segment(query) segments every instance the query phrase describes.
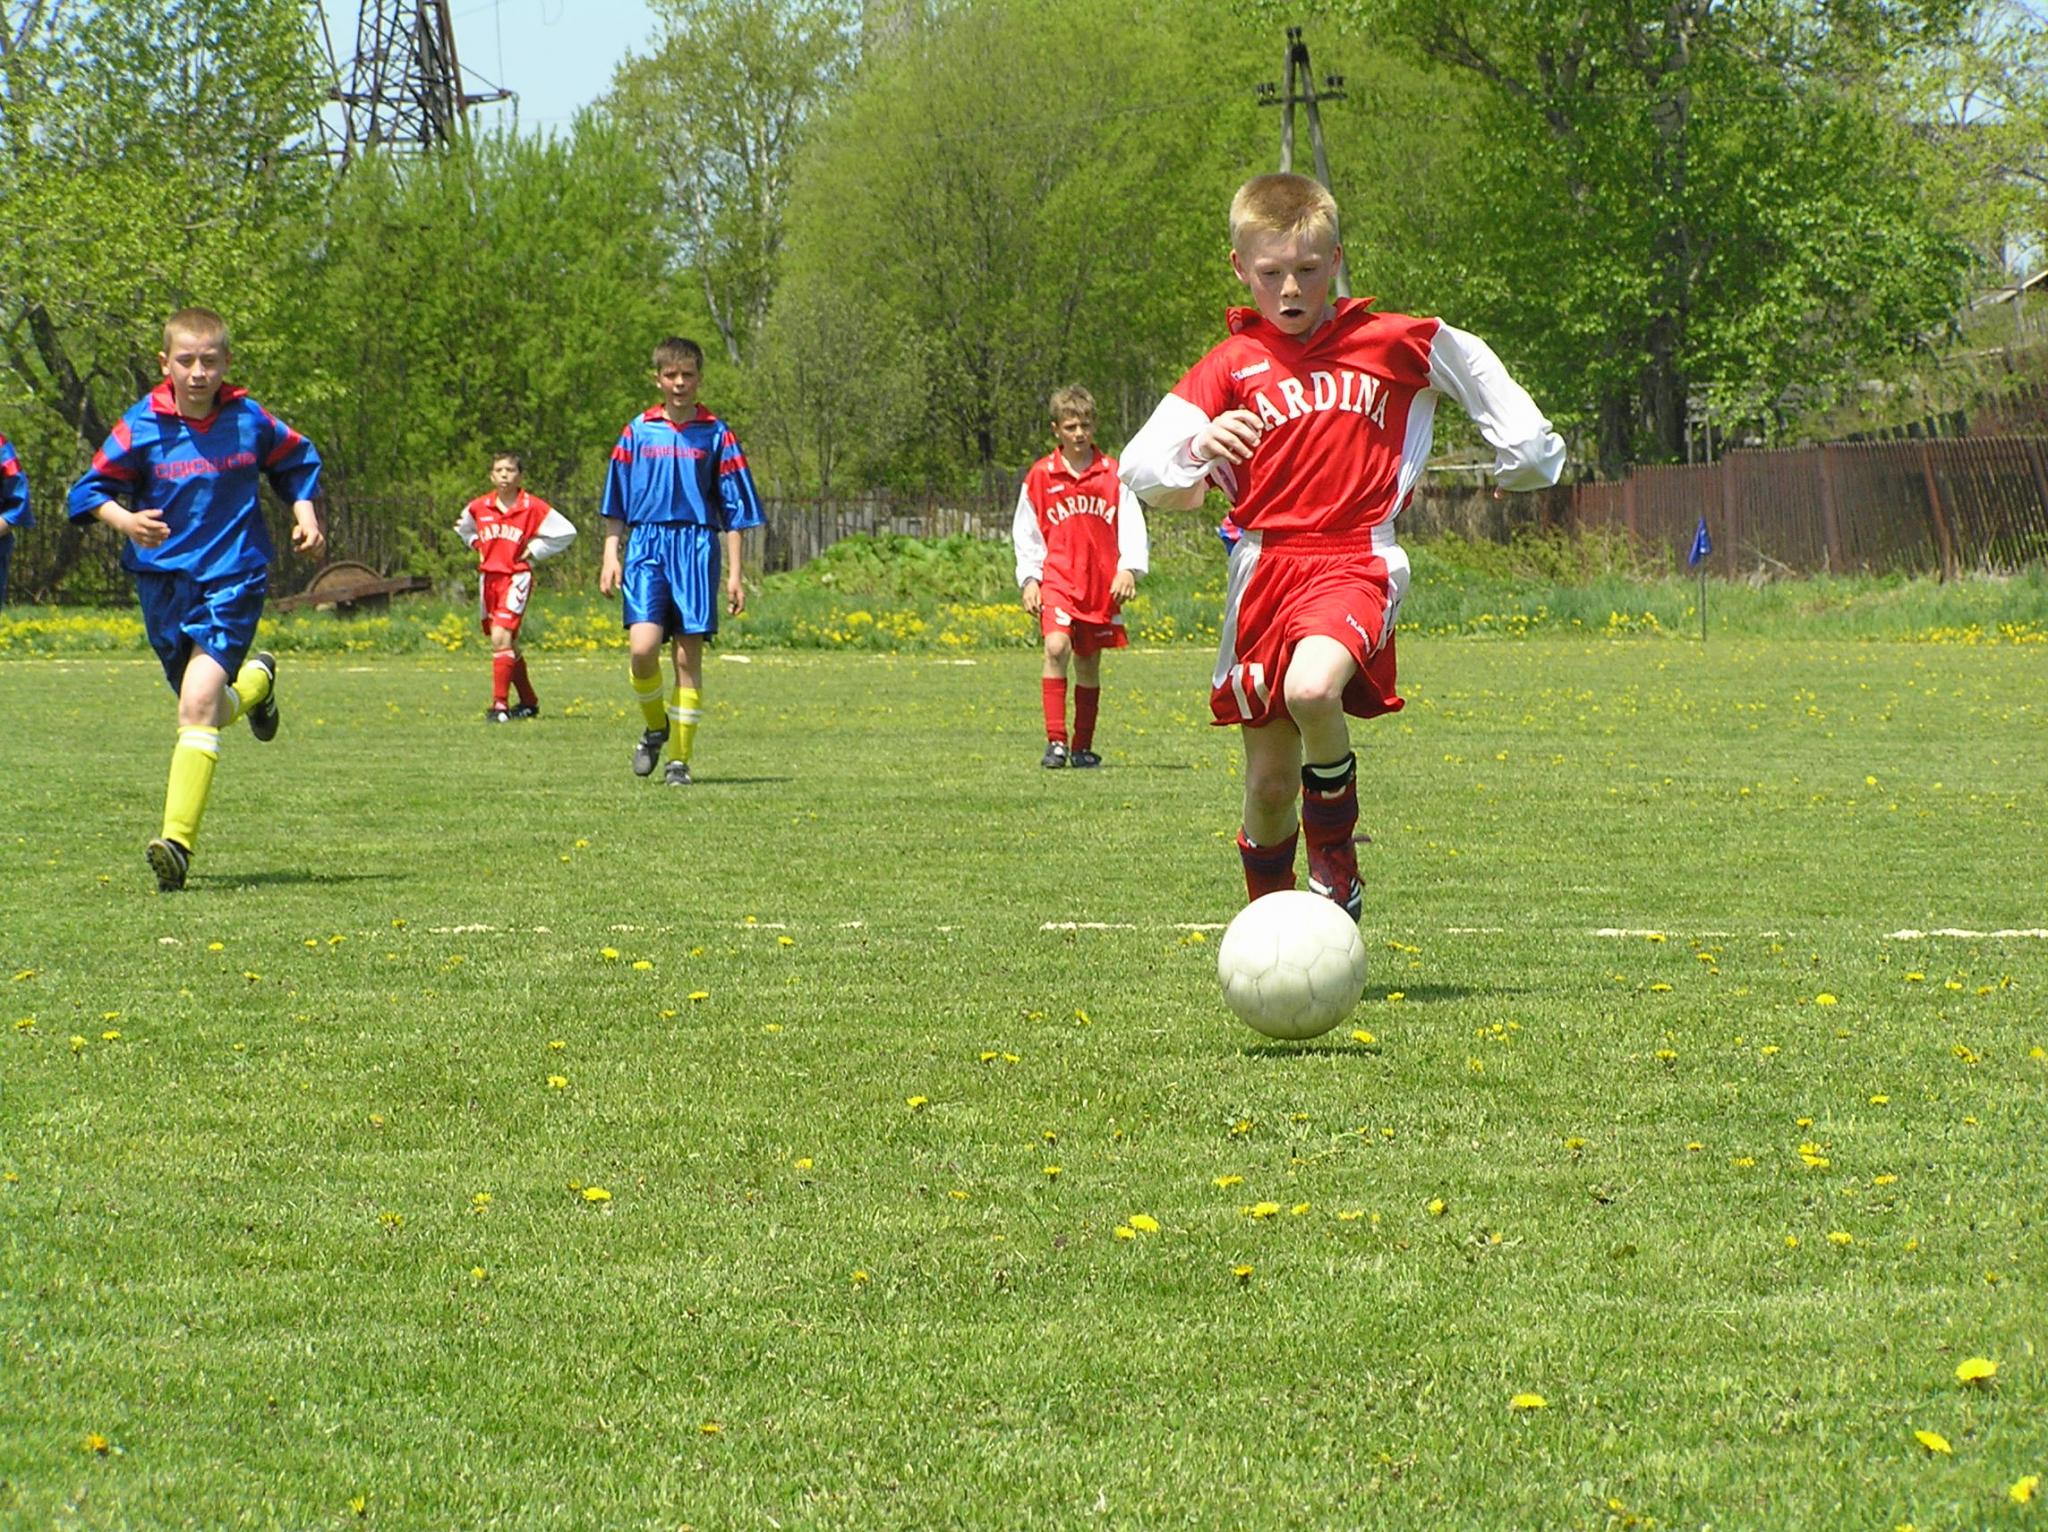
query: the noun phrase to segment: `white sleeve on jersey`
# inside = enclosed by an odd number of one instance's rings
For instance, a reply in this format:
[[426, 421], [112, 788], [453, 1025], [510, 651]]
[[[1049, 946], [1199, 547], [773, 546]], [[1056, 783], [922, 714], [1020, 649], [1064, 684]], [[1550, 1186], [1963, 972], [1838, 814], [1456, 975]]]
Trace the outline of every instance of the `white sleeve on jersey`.
[[[1195, 437], [1210, 424], [1210, 418], [1196, 405], [1177, 394], [1168, 393], [1142, 429], [1119, 453], [1119, 477], [1143, 502], [1167, 510], [1199, 509], [1205, 497], [1215, 464], [1197, 462], [1190, 451]], [[1231, 485], [1219, 480], [1227, 494]]]
[[1508, 373], [1496, 354], [1478, 337], [1442, 323], [1431, 343], [1429, 373], [1431, 387], [1455, 400], [1474, 421], [1487, 443], [1497, 451], [1493, 473], [1503, 490], [1532, 490], [1557, 484], [1565, 462], [1565, 445], [1527, 393]]
[[1013, 519], [1012, 536], [1016, 557], [1016, 580], [1020, 589], [1027, 581], [1041, 578], [1048, 550], [1029, 496], [1028, 483], [1020, 488], [1018, 501]]
[[566, 549], [576, 537], [576, 528], [562, 513], [551, 508], [549, 513], [528, 543], [525, 553], [529, 561], [536, 563], [553, 556]]
[[1147, 571], [1149, 559], [1149, 537], [1142, 506], [1127, 483], [1121, 489], [1117, 518], [1118, 566], [1136, 575], [1142, 575]]
[[477, 525], [469, 508], [466, 504], [455, 525], [455, 532], [467, 546], [473, 549], [477, 542]]

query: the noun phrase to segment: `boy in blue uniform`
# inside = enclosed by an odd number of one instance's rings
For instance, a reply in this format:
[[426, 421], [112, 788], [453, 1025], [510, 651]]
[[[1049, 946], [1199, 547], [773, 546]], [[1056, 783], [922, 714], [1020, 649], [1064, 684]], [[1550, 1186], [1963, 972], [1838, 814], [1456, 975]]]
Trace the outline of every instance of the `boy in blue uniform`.
[[145, 849], [161, 893], [183, 889], [218, 758], [221, 728], [245, 716], [257, 740], [273, 739], [279, 724], [273, 655], [249, 653], [262, 611], [273, 547], [258, 504], [259, 474], [292, 506], [294, 549], [312, 555], [325, 545], [316, 507], [321, 463], [313, 445], [224, 378], [231, 357], [225, 320], [210, 310], [188, 307], [167, 320], [159, 362], [165, 382], [126, 412], [69, 495], [70, 520], [102, 520], [127, 538], [121, 560], [134, 579], [148, 637], [178, 698], [178, 734], [169, 772], [161, 832]]
[[34, 526], [34, 520], [30, 507], [28, 481], [12, 445], [4, 435], [0, 433], [0, 608], [6, 604], [9, 573], [16, 529]]
[[[653, 352], [654, 378], [664, 402], [627, 423], [612, 451], [601, 507], [605, 530], [600, 576], [600, 593], [624, 592], [624, 623], [629, 635], [631, 681], [645, 729], [631, 761], [635, 775], [646, 777], [659, 765], [664, 745], [673, 744], [664, 780], [670, 786], [691, 785], [689, 760], [701, 712], [703, 642], [717, 632], [721, 557], [726, 611], [733, 616], [744, 610], [740, 532], [763, 523], [761, 504], [741, 449], [730, 427], [696, 400], [703, 364], [703, 349], [691, 339], [669, 338]], [[664, 702], [659, 663], [664, 640], [670, 644], [676, 685]]]

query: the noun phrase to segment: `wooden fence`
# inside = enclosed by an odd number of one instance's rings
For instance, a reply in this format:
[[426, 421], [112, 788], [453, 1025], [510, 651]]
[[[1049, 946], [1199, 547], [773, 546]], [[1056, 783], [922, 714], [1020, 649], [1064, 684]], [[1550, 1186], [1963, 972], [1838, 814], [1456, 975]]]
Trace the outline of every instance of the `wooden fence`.
[[[2010, 435], [1831, 445], [1774, 451], [1736, 451], [1715, 464], [1638, 468], [1622, 481], [1584, 481], [1528, 496], [1427, 480], [1402, 518], [1405, 541], [1417, 542], [1450, 531], [1477, 540], [1506, 541], [1526, 529], [1623, 530], [1642, 547], [1682, 562], [1703, 517], [1713, 546], [1709, 572], [1732, 579], [1833, 572], [2003, 573], [2048, 561], [2048, 435]], [[766, 526], [746, 534], [746, 567], [757, 574], [800, 567], [844, 537], [892, 532], [927, 538], [962, 534], [992, 540], [1008, 537], [1014, 499], [871, 496], [837, 501], [771, 501]], [[18, 539], [12, 573], [13, 600], [127, 601], [129, 583], [118, 566], [119, 540], [101, 526], [68, 527], [53, 495], [40, 525]], [[339, 498], [328, 507], [329, 558], [355, 559], [386, 573], [408, 572], [408, 546], [442, 550], [444, 570], [465, 570], [445, 506]], [[593, 581], [602, 529], [595, 507], [563, 502], [583, 532], [571, 554], [543, 569], [546, 583], [559, 587]], [[317, 567], [288, 552], [289, 517], [266, 501], [280, 557], [270, 587], [277, 596], [301, 590]], [[1155, 517], [1155, 541], [1163, 550], [1212, 538], [1213, 520], [1199, 516]]]

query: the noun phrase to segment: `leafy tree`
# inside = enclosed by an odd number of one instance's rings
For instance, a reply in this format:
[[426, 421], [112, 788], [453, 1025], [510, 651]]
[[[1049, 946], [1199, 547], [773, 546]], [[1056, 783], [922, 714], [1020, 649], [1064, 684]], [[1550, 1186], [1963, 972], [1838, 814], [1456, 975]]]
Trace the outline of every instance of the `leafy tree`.
[[[8, 424], [50, 484], [102, 439], [119, 412], [155, 382], [161, 320], [177, 307], [196, 302], [222, 310], [233, 326], [243, 370], [261, 376], [275, 358], [266, 341], [291, 294], [280, 279], [285, 253], [313, 218], [325, 178], [324, 164], [309, 146], [318, 104], [306, 11], [296, 0], [133, 0], [105, 6], [74, 0], [0, 0], [0, 198], [6, 234], [0, 241], [0, 362], [29, 409]], [[55, 580], [73, 567], [82, 545], [75, 530], [59, 524]]]
[[1684, 454], [1689, 405], [1698, 397], [1767, 427], [1780, 412], [1825, 401], [1898, 352], [1949, 312], [1970, 262], [1927, 189], [1925, 143], [1905, 123], [1895, 88], [1907, 62], [1952, 37], [1961, 0], [1882, 0], [1834, 5], [1796, 0], [1615, 0], [1595, 6], [1557, 0], [1502, 7], [1485, 0], [1338, 0], [1324, 9], [1478, 85], [1470, 175], [1441, 189], [1467, 233], [1460, 259], [1461, 312], [1510, 353], [1531, 358], [1530, 377], [1553, 410], [1591, 435], [1603, 465]]
[[696, 280], [730, 362], [740, 365], [765, 321], [776, 281], [791, 177], [803, 141], [851, 73], [856, 55], [856, 20], [845, 0], [653, 0], [665, 30], [653, 53], [622, 64], [606, 106], [662, 175], [670, 211], [664, 225]]

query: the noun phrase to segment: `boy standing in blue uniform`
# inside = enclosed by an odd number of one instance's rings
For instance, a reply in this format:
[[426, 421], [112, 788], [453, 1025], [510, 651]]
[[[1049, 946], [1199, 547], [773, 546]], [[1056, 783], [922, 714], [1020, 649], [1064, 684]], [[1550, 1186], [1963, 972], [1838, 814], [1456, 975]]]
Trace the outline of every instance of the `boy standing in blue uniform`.
[[[651, 776], [666, 745], [673, 745], [664, 780], [671, 786], [691, 785], [689, 759], [701, 713], [703, 641], [716, 634], [722, 553], [725, 611], [734, 616], [744, 610], [740, 532], [763, 523], [762, 507], [739, 443], [725, 422], [696, 402], [703, 367], [703, 349], [693, 340], [670, 337], [653, 352], [654, 378], [664, 401], [626, 424], [612, 452], [601, 504], [605, 533], [600, 574], [600, 593], [624, 592], [624, 623], [629, 635], [631, 681], [645, 729], [631, 761], [636, 776]], [[670, 644], [676, 685], [664, 702], [659, 661], [664, 640]]]
[[34, 520], [30, 507], [28, 481], [12, 445], [4, 435], [0, 435], [0, 608], [6, 604], [8, 579], [16, 529], [34, 526]]
[[321, 463], [313, 445], [224, 378], [231, 354], [225, 321], [210, 309], [186, 308], [167, 320], [159, 362], [165, 382], [126, 412], [69, 495], [70, 520], [103, 520], [126, 538], [121, 561], [134, 577], [147, 635], [178, 698], [178, 732], [167, 783], [161, 834], [147, 843], [147, 856], [162, 893], [183, 889], [217, 763], [221, 728], [245, 716], [256, 739], [271, 740], [279, 728], [274, 656], [249, 653], [262, 611], [273, 547], [259, 507], [258, 476], [266, 477], [293, 511], [292, 545], [303, 554], [315, 554], [325, 545], [316, 507]]

